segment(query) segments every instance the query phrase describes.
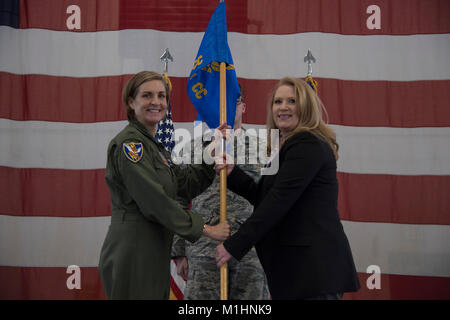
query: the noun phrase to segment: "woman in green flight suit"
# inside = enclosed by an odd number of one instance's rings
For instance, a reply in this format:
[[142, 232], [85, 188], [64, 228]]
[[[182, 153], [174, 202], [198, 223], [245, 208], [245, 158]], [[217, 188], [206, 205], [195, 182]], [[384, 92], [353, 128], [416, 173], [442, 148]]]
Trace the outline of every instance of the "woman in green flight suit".
[[154, 138], [158, 122], [165, 117], [169, 102], [169, 86], [161, 75], [150, 71], [142, 71], [129, 80], [122, 94], [122, 99], [126, 107], [129, 124], [110, 141], [107, 154], [106, 181], [110, 191], [112, 206], [111, 222], [100, 255], [99, 270], [102, 282], [108, 299], [168, 299], [170, 283], [170, 251], [173, 237], [175, 233], [193, 243], [203, 235], [219, 241], [225, 240], [230, 235], [230, 228], [227, 222], [212, 226], [205, 225], [200, 215], [182, 208], [175, 200], [177, 195], [191, 199], [205, 190], [212, 182], [215, 174], [214, 165], [192, 165], [182, 169], [172, 163], [169, 153]]

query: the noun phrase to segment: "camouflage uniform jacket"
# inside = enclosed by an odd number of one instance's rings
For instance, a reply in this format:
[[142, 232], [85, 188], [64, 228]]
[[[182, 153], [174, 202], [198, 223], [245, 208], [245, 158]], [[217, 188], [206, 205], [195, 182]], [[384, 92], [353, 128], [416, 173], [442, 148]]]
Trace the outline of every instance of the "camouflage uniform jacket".
[[[220, 178], [217, 174], [212, 184], [201, 194], [192, 200], [192, 206], [191, 210], [201, 215], [206, 224], [211, 225], [215, 225], [219, 223], [220, 219]], [[216, 248], [219, 242], [205, 237], [200, 238], [195, 244], [189, 243], [176, 236], [174, 242], [172, 249], [172, 256], [202, 257], [200, 256], [214, 257]], [[248, 201], [227, 189], [227, 220], [231, 226], [232, 234], [238, 230], [240, 226], [253, 212], [253, 207]], [[256, 164], [257, 160], [249, 157], [249, 149], [255, 152], [253, 147], [257, 146], [257, 136], [245, 135], [245, 130], [241, 130], [240, 134], [236, 134], [235, 140], [236, 146], [241, 147], [236, 153], [242, 155], [245, 146], [245, 164], [240, 164], [239, 157], [237, 160], [235, 154], [235, 164], [256, 180], [259, 180], [260, 170], [260, 165]], [[191, 143], [197, 148], [202, 148], [202, 143]], [[251, 165], [250, 160], [255, 163]], [[200, 150], [194, 150], [198, 153]]]

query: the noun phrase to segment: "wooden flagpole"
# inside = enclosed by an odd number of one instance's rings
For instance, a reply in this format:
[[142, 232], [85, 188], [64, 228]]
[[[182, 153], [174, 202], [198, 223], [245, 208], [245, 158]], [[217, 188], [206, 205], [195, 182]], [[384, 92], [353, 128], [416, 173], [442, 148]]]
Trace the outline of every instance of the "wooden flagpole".
[[[226, 63], [221, 61], [220, 66], [220, 123], [221, 125], [226, 122]], [[220, 171], [220, 221], [227, 221], [227, 196], [227, 180], [226, 167]], [[228, 271], [227, 262], [221, 266], [220, 270], [221, 288], [221, 300], [228, 300]], [[225, 141], [222, 140], [222, 152], [226, 152], [226, 146]]]

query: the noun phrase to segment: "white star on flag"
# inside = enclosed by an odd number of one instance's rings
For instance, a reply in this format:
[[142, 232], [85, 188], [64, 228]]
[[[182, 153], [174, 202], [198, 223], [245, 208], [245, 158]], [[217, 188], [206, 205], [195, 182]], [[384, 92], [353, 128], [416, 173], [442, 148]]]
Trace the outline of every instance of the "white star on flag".
[[167, 114], [167, 118], [165, 120], [161, 120], [158, 124], [158, 127], [156, 137], [155, 137], [158, 142], [163, 144], [166, 150], [167, 150], [170, 154], [175, 144], [173, 136], [174, 130], [172, 119], [171, 107], [169, 104], [169, 110]]

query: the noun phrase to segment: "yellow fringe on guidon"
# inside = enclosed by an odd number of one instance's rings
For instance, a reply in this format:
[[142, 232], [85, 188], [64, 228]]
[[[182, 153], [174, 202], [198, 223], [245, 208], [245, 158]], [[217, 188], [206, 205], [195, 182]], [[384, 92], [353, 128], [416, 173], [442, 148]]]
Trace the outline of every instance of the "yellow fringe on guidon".
[[305, 78], [305, 82], [309, 84], [314, 90], [316, 93], [317, 94], [318, 89], [318, 85], [317, 81], [313, 79], [311, 75], [309, 75]]

